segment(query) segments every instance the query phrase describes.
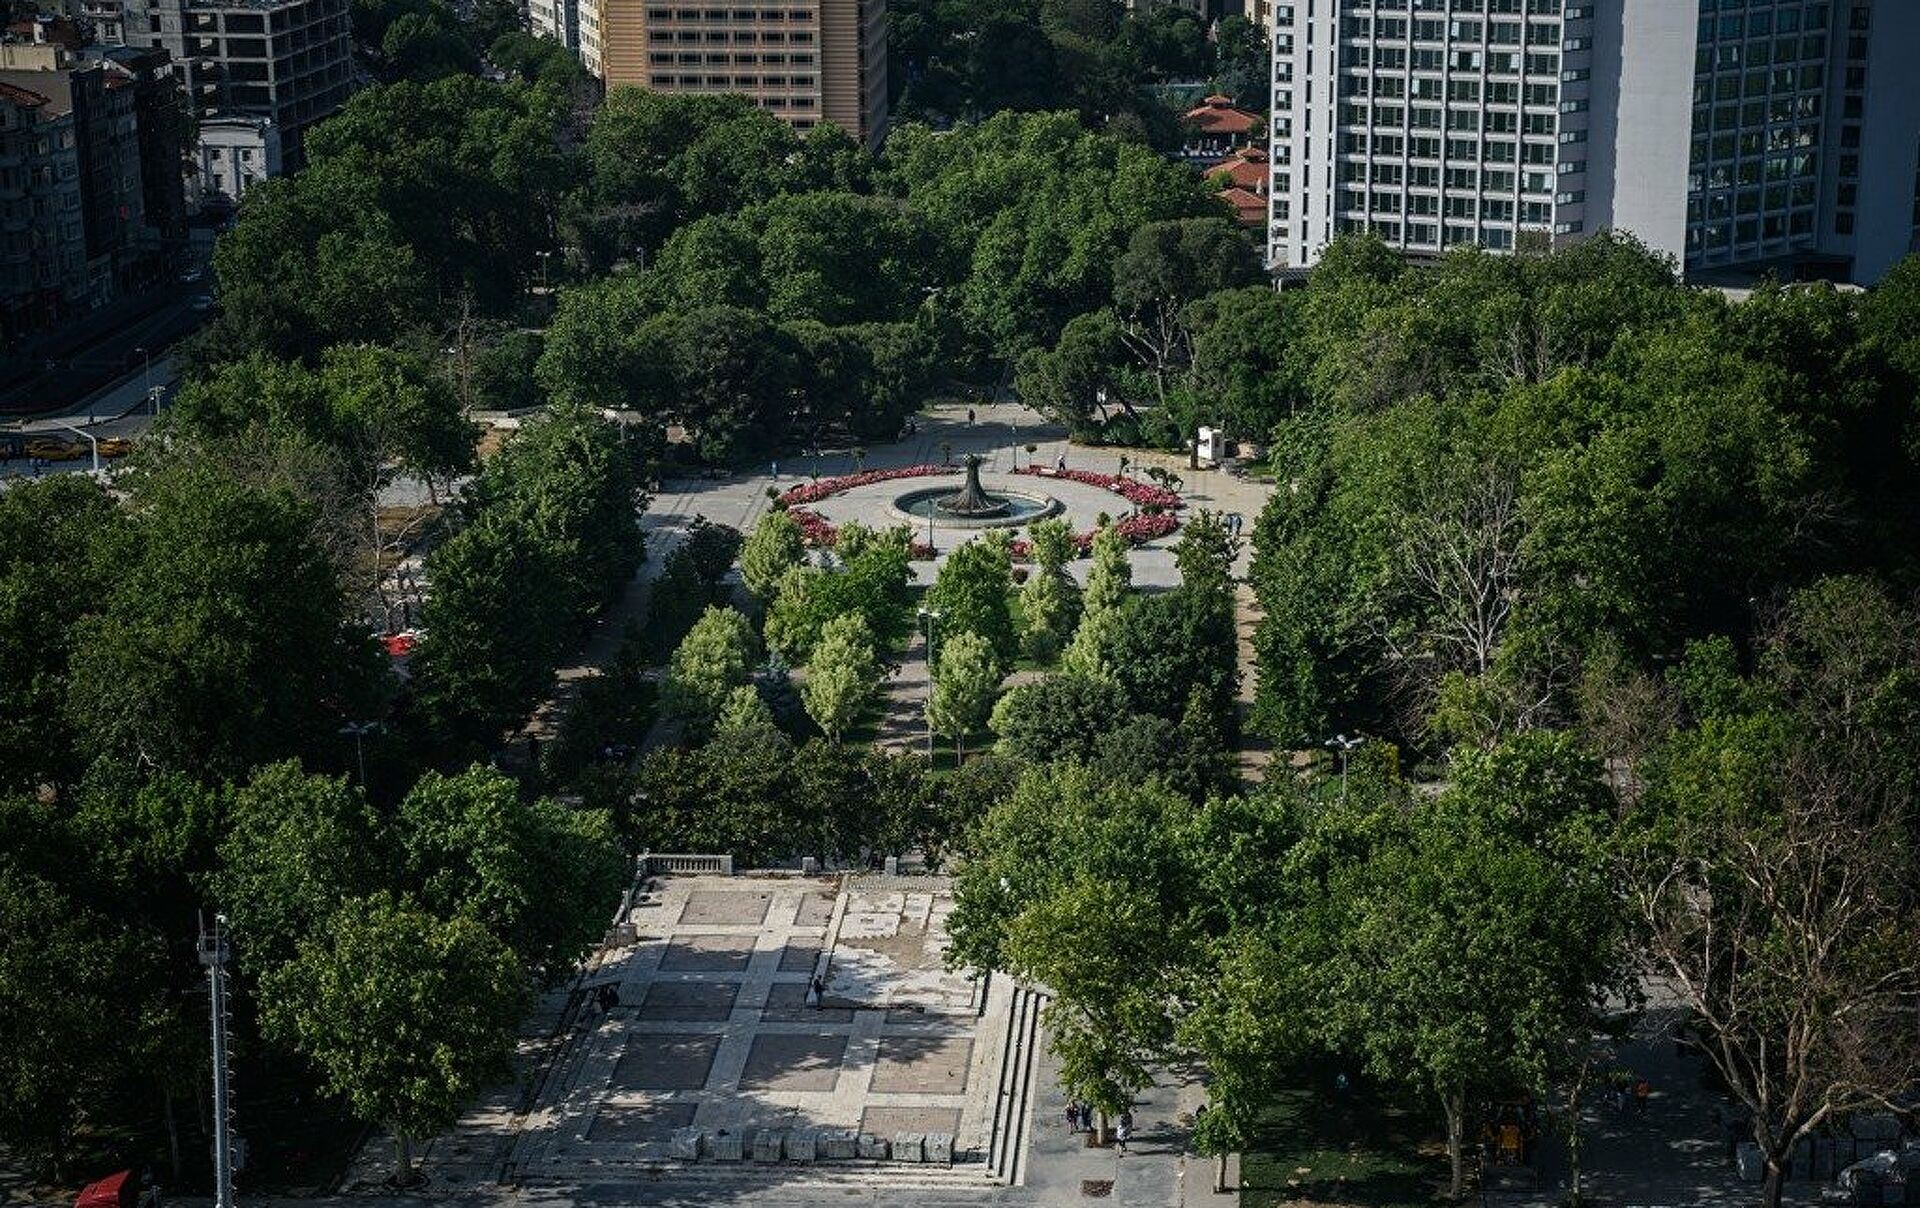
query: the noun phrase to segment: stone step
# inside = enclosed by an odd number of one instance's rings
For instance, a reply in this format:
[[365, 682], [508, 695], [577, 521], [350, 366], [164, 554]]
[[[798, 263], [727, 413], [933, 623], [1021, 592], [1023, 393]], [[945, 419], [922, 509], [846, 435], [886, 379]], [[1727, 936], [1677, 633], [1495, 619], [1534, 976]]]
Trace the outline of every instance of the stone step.
[[948, 1167], [929, 1164], [873, 1162], [839, 1162], [819, 1165], [703, 1162], [696, 1164], [650, 1163], [554, 1158], [535, 1169], [522, 1170], [519, 1186], [544, 1190], [567, 1185], [585, 1185], [645, 1175], [649, 1189], [663, 1185], [712, 1186], [791, 1186], [797, 1189], [883, 1187], [908, 1189], [991, 1190], [1005, 1185], [981, 1162]]

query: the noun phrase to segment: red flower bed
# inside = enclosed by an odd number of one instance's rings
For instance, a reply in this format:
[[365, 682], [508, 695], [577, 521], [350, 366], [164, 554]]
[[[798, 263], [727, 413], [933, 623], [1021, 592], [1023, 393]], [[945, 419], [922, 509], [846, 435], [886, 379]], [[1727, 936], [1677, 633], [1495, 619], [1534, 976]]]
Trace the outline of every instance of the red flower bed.
[[815, 512], [803, 507], [790, 507], [787, 514], [798, 524], [805, 544], [821, 548], [830, 548], [837, 542], [838, 534], [837, 527]]
[[[800, 528], [804, 543], [815, 548], [831, 549], [837, 545], [840, 528], [811, 510], [803, 507], [793, 507], [786, 510]], [[909, 541], [909, 560], [927, 560], [934, 557], [934, 548], [921, 541]]]
[[[1131, 544], [1138, 545], [1169, 534], [1178, 528], [1178, 518], [1169, 511], [1155, 514], [1137, 513], [1121, 518], [1113, 527]], [[1031, 562], [1032, 546], [1030, 540], [1020, 537], [1010, 543], [1011, 556], [1015, 562]], [[1084, 557], [1090, 554], [1097, 530], [1090, 530], [1073, 536], [1078, 556]]]
[[1014, 469], [1014, 473], [1069, 480], [1111, 491], [1142, 507], [1156, 507], [1170, 510], [1182, 507], [1183, 503], [1177, 493], [1153, 484], [1121, 476], [1086, 471], [1050, 469], [1045, 467], [1028, 466]]
[[778, 496], [777, 503], [790, 508], [799, 505], [810, 504], [848, 490], [873, 484], [906, 478], [945, 475], [959, 472], [959, 467], [928, 464], [919, 464], [900, 468], [866, 471], [855, 474], [821, 479], [792, 488]]

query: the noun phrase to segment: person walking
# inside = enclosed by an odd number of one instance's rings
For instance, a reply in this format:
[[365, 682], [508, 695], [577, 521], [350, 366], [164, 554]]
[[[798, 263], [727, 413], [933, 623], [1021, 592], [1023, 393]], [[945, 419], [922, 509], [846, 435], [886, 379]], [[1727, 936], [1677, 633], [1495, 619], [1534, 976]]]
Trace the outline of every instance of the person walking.
[[1069, 1135], [1077, 1135], [1080, 1131], [1080, 1116], [1081, 1106], [1078, 1101], [1069, 1101], [1066, 1107], [1066, 1118]]
[[967, 423], [969, 427], [974, 426], [976, 421], [976, 413], [974, 409], [969, 407], [967, 411]]
[[1067, 467], [1067, 460], [1064, 452], [1057, 456], [1055, 466], [1056, 472], [1060, 473], [1064, 473]]
[[1116, 1122], [1115, 1136], [1116, 1146], [1121, 1156], [1126, 1156], [1133, 1129], [1133, 1118], [1130, 1111], [1123, 1111]]

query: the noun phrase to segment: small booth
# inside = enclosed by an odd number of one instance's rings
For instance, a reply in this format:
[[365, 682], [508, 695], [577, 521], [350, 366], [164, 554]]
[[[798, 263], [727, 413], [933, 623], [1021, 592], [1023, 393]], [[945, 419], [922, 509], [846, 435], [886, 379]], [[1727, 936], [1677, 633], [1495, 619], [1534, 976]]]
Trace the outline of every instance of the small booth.
[[1201, 425], [1198, 429], [1195, 449], [1197, 465], [1201, 468], [1217, 468], [1227, 457], [1227, 444], [1224, 429]]

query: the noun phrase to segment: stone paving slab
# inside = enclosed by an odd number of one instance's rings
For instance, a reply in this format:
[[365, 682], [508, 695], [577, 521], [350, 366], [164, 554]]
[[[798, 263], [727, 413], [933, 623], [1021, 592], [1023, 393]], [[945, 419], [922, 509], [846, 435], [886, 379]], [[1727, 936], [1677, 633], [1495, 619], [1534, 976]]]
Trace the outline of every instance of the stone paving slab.
[[870, 1089], [875, 1092], [963, 1094], [966, 1089], [974, 1039], [966, 1035], [937, 1034], [926, 1035], [890, 1034], [880, 1038]]
[[753, 1039], [738, 1085], [741, 1090], [831, 1091], [839, 1081], [850, 1038], [843, 1034], [800, 1033], [790, 1034], [762, 1032]]
[[680, 1021], [725, 1022], [731, 1017], [740, 988], [738, 983], [714, 981], [660, 981], [650, 985], [636, 1012], [636, 1018], [645, 1021]]
[[628, 1036], [612, 1073], [612, 1085], [618, 1090], [695, 1090], [705, 1086], [723, 1037], [720, 1033], [702, 1032], [691, 1034], [658, 1034], [636, 1033]]
[[692, 1125], [698, 1107], [697, 1103], [665, 1102], [649, 1102], [635, 1105], [608, 1104], [601, 1107], [594, 1117], [588, 1132], [589, 1142], [668, 1141], [675, 1129]]
[[959, 1109], [938, 1107], [880, 1105], [865, 1108], [858, 1126], [861, 1132], [891, 1137], [900, 1132], [941, 1133], [952, 1135], [958, 1131], [961, 1115]]
[[658, 966], [664, 971], [687, 972], [744, 972], [747, 968], [755, 945], [753, 936], [725, 934], [679, 935], [668, 944]]
[[765, 922], [772, 902], [772, 893], [760, 892], [701, 890], [689, 894], [677, 921], [681, 927], [708, 925], [758, 927]]

